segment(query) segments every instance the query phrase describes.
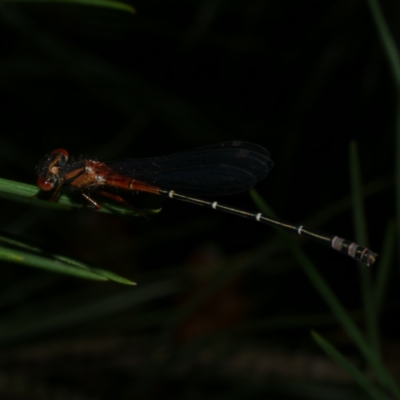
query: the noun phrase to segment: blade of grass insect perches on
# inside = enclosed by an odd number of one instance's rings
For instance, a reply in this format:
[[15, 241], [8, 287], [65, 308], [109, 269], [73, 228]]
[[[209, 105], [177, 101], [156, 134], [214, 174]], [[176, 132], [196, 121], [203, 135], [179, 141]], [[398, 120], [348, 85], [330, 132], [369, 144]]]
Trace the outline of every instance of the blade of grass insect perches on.
[[52, 208], [68, 210], [69, 209], [76, 204], [73, 203], [70, 198], [65, 195], [61, 195], [57, 203], [53, 203], [39, 199], [35, 197], [39, 191], [37, 186], [15, 181], [0, 178], [0, 197], [21, 202], [23, 203], [39, 205]]
[[360, 371], [350, 362], [333, 346], [320, 335], [314, 331], [312, 331], [311, 334], [316, 343], [322, 348], [327, 355], [346, 371], [363, 390], [373, 399], [380, 400], [384, 400], [388, 398], [378, 387], [374, 385], [372, 381]]
[[136, 283], [105, 270], [91, 267], [83, 263], [66, 257], [48, 253], [37, 247], [25, 243], [20, 240], [8, 237], [3, 234], [0, 237], [0, 260], [8, 261], [59, 273], [70, 275], [77, 277], [101, 281], [112, 281], [123, 284], [135, 285]]
[[374, 297], [376, 312], [378, 316], [381, 312], [386, 288], [389, 277], [390, 267], [394, 261], [394, 255], [396, 235], [396, 225], [394, 221], [389, 222], [383, 242], [384, 244], [380, 259], [380, 264], [377, 272], [375, 290]]
[[[368, 247], [367, 231], [365, 213], [363, 201], [361, 171], [356, 142], [352, 141], [349, 149], [351, 186], [352, 192], [353, 216], [355, 231], [356, 242], [362, 245]], [[375, 350], [377, 356], [380, 356], [379, 334], [379, 330], [376, 311], [374, 304], [374, 299], [372, 281], [371, 268], [366, 268], [364, 264], [360, 264], [359, 269], [361, 284], [361, 289], [363, 301], [367, 332], [368, 337], [371, 345]]]
[[[73, 207], [82, 208], [85, 203], [71, 200], [71, 198], [65, 194], [61, 194], [57, 200], [57, 202], [52, 202], [40, 199], [36, 197], [39, 191], [38, 186], [0, 178], [0, 197], [11, 200], [43, 207], [61, 210], [69, 210]], [[131, 216], [139, 217], [146, 213], [153, 214], [158, 213], [161, 209], [153, 210], [143, 209], [143, 213], [138, 213], [139, 210], [135, 210], [126, 206], [121, 203], [110, 202], [106, 200], [105, 202], [102, 202], [102, 208], [98, 212], [110, 213], [127, 214]]]
[[[395, 139], [395, 169], [396, 195], [395, 199], [396, 205], [397, 228], [400, 229], [400, 57], [398, 49], [389, 29], [378, 0], [368, 0], [368, 4], [370, 9], [371, 15], [374, 22], [391, 70], [397, 91], [397, 107]], [[399, 253], [398, 255], [400, 258], [400, 235], [397, 235]]]
[[[31, 200], [39, 191], [37, 186], [15, 181], [0, 178], [0, 197], [10, 198], [14, 198], [22, 202], [29, 203]], [[64, 199], [58, 204], [66, 206], [71, 206], [72, 204], [69, 199]]]
[[[293, 239], [290, 235], [278, 228], [274, 229], [276, 230], [295, 257], [314, 286], [353, 341], [374, 371], [380, 383], [393, 393], [397, 399], [400, 399], [400, 389], [397, 385], [384, 366], [374, 350], [372, 350], [369, 344], [365, 339], [352, 319], [316, 268]], [[250, 193], [253, 200], [260, 210], [268, 216], [275, 217], [272, 211], [253, 188]]]
[[0, 0], [0, 2], [17, 3], [45, 3], [52, 4], [56, 3], [71, 4], [100, 7], [108, 8], [122, 11], [126, 11], [133, 14], [137, 12], [133, 7], [128, 4], [121, 2], [117, 1], [105, 0]]

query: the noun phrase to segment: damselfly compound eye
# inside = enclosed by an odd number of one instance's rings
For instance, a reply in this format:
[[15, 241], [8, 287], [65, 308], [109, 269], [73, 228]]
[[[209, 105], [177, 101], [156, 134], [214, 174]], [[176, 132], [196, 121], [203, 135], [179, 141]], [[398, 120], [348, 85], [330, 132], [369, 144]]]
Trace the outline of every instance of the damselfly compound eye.
[[69, 157], [69, 156], [68, 152], [65, 149], [59, 148], [54, 150], [49, 154], [61, 154], [65, 157], [65, 161], [67, 161]]
[[43, 180], [41, 177], [38, 177], [37, 182], [37, 184], [41, 190], [45, 191], [49, 191], [53, 189], [54, 188], [54, 184], [48, 181]]

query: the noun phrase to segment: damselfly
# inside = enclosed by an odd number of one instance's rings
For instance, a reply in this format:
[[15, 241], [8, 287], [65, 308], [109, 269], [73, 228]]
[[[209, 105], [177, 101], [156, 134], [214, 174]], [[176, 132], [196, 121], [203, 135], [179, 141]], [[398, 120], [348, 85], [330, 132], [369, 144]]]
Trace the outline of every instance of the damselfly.
[[246, 191], [267, 176], [273, 165], [269, 152], [259, 145], [238, 141], [230, 141], [161, 157], [134, 159], [125, 159], [117, 161], [105, 162], [83, 159], [79, 161], [68, 162], [69, 156], [65, 149], [56, 149], [49, 154], [38, 168], [38, 187], [45, 191], [55, 190], [50, 201], [56, 201], [63, 186], [68, 186], [79, 191], [86, 200], [96, 209], [101, 209], [100, 205], [89, 196], [92, 191], [120, 202], [126, 203], [123, 197], [109, 191], [111, 189], [121, 189], [125, 191], [136, 191], [147, 192], [203, 206], [233, 214], [269, 225], [282, 228], [313, 239], [368, 265], [375, 263], [377, 254], [366, 248], [348, 240], [299, 225], [268, 217], [256, 212], [251, 212], [221, 204], [217, 201], [204, 200], [200, 197], [229, 195]]

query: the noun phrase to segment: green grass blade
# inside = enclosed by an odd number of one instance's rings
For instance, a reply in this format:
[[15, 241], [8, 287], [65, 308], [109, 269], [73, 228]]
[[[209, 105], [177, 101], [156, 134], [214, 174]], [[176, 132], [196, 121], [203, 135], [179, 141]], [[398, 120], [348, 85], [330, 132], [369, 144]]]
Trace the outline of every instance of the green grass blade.
[[378, 388], [360, 371], [352, 364], [333, 346], [321, 336], [317, 332], [312, 331], [311, 333], [313, 338], [318, 345], [324, 350], [326, 354], [340, 366], [349, 373], [349, 374], [354, 380], [372, 399], [379, 400], [384, 400], [389, 398]]
[[[353, 211], [356, 241], [363, 246], [368, 247], [367, 231], [365, 213], [363, 202], [362, 187], [361, 171], [356, 142], [350, 142], [349, 152], [350, 162], [350, 171], [352, 194]], [[364, 309], [368, 338], [378, 357], [380, 353], [379, 336], [379, 330], [376, 311], [374, 303], [374, 296], [372, 282], [371, 269], [360, 264], [359, 269]]]
[[110, 281], [113, 281], [117, 283], [128, 285], [137, 285], [137, 283], [120, 276], [110, 271], [105, 270], [91, 267], [90, 270], [105, 278]]
[[122, 284], [135, 285], [136, 283], [115, 274], [109, 271], [91, 267], [81, 262], [62, 256], [47, 253], [37, 247], [25, 243], [20, 240], [8, 237], [3, 234], [0, 237], [0, 260], [8, 261], [21, 264], [32, 267], [41, 268], [53, 272], [60, 273], [82, 278], [103, 281], [113, 281]]
[[88, 6], [102, 7], [109, 8], [122, 11], [126, 11], [133, 14], [137, 12], [133, 7], [128, 4], [121, 2], [117, 1], [103, 0], [0, 0], [2, 2], [21, 3], [19, 2], [30, 3], [55, 3], [74, 4]]
[[399, 53], [394, 40], [389, 30], [389, 28], [385, 19], [381, 8], [378, 0], [368, 0], [368, 4], [371, 12], [372, 17], [378, 32], [384, 50], [390, 66], [391, 67], [393, 76], [398, 90], [400, 90], [400, 58]]
[[[34, 197], [38, 194], [39, 190], [37, 186], [0, 178], [0, 197], [19, 202], [60, 210], [69, 210], [73, 207], [81, 208], [86, 204], [82, 202], [73, 201], [70, 197], [64, 194], [60, 195], [56, 202], [47, 201]], [[133, 210], [127, 206], [116, 202], [111, 202], [107, 201], [101, 202], [102, 209], [98, 211], [106, 213], [111, 213], [126, 214], [130, 216], [138, 217], [149, 214], [157, 214], [161, 209], [153, 210], [141, 209], [137, 211]]]
[[98, 274], [82, 268], [78, 268], [56, 260], [50, 259], [46, 257], [33, 254], [19, 250], [18, 251], [0, 246], [0, 260], [8, 261], [21, 264], [28, 266], [44, 269], [53, 272], [61, 273], [77, 277], [102, 281], [106, 281], [106, 278]]
[[380, 310], [381, 312], [384, 296], [390, 273], [390, 267], [394, 261], [394, 255], [396, 235], [396, 225], [394, 221], [391, 221], [388, 225], [384, 239], [384, 244], [382, 252], [381, 252], [379, 269], [377, 271], [375, 291], [374, 297], [375, 301], [375, 307], [379, 316]]

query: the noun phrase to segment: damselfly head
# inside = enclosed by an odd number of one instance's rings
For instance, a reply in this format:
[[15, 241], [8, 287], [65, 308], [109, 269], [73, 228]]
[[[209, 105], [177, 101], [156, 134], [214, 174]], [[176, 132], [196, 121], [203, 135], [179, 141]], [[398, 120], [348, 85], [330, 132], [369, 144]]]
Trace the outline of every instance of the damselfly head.
[[37, 182], [38, 185], [41, 190], [48, 191], [60, 185], [60, 177], [63, 175], [62, 172], [67, 163], [68, 159], [68, 152], [63, 149], [56, 149], [51, 152], [39, 165], [37, 168], [38, 177]]

